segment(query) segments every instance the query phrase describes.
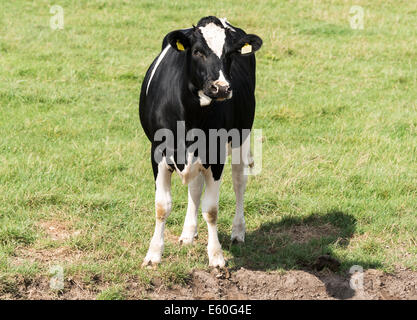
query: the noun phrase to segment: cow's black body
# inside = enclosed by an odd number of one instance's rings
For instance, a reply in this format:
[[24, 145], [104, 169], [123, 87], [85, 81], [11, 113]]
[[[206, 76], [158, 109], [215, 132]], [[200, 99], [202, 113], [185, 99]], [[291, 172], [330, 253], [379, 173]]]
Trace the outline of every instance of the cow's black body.
[[[195, 88], [190, 88], [187, 76], [187, 55], [170, 48], [156, 70], [146, 96], [146, 90], [151, 72], [157, 59], [154, 60], [145, 77], [141, 89], [139, 114], [142, 126], [148, 138], [152, 143], [152, 160], [155, 177], [157, 164], [153, 158], [154, 151], [160, 141], [154, 142], [155, 131], [162, 128], [170, 129], [176, 135], [177, 121], [185, 121], [186, 131], [195, 128], [199, 128], [208, 133], [208, 129], [219, 129], [223, 128], [228, 131], [233, 128], [240, 130], [252, 128], [255, 112], [255, 70], [256, 64], [255, 55], [244, 56], [236, 55], [231, 64], [230, 77], [234, 95], [231, 99], [219, 102], [213, 100], [209, 107], [201, 107]], [[209, 163], [210, 150], [206, 149], [207, 160], [203, 167], [211, 166], [214, 179], [219, 180], [224, 166], [219, 159], [214, 163]], [[238, 39], [246, 34], [243, 30], [233, 27], [236, 31], [231, 34]], [[165, 36], [162, 46], [162, 50], [169, 45]], [[226, 147], [220, 144], [216, 151], [218, 155], [222, 154], [219, 149]], [[185, 165], [177, 164], [178, 169], [182, 170]], [[187, 146], [193, 142], [176, 141], [176, 143], [184, 142]], [[192, 29], [181, 30], [185, 33], [190, 33]], [[242, 133], [241, 137], [243, 142], [246, 137]]]

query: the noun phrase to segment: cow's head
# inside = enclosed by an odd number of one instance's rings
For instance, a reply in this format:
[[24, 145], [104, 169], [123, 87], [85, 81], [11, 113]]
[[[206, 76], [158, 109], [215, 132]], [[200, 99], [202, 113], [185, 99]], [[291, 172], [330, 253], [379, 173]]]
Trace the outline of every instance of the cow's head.
[[233, 91], [230, 72], [233, 59], [238, 55], [251, 55], [261, 47], [262, 41], [258, 36], [251, 34], [246, 34], [240, 30], [236, 30], [227, 23], [226, 19], [219, 19], [215, 17], [205, 17], [199, 21], [199, 23], [190, 30], [185, 31], [181, 30], [173, 31], [167, 35], [167, 40], [173, 48], [182, 54], [187, 55], [187, 70], [188, 76], [192, 89], [197, 92], [200, 98], [200, 103], [202, 106], [211, 104], [211, 100], [221, 101], [232, 97]]

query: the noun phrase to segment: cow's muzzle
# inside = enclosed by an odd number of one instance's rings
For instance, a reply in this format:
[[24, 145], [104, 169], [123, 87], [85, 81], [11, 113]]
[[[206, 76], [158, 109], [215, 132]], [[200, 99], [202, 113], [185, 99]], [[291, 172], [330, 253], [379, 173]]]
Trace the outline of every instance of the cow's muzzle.
[[208, 86], [204, 92], [206, 95], [213, 99], [220, 101], [222, 101], [226, 99], [230, 99], [232, 96], [232, 89], [229, 83], [224, 81], [222, 81], [216, 80], [218, 81], [211, 82]]

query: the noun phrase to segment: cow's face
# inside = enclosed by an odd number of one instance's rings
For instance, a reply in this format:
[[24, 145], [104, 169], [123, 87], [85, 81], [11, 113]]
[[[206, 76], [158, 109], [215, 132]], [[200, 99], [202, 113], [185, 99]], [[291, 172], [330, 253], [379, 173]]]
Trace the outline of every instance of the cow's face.
[[187, 55], [187, 71], [190, 84], [198, 93], [200, 100], [202, 106], [210, 104], [212, 100], [220, 101], [232, 98], [233, 90], [231, 83], [230, 71], [233, 60], [236, 55], [251, 55], [261, 47], [262, 41], [258, 36], [247, 34], [239, 36], [237, 32], [225, 22], [213, 17], [207, 17], [200, 20], [197, 26], [193, 28], [191, 32], [175, 31], [171, 32], [167, 37], [168, 41], [175, 50]]

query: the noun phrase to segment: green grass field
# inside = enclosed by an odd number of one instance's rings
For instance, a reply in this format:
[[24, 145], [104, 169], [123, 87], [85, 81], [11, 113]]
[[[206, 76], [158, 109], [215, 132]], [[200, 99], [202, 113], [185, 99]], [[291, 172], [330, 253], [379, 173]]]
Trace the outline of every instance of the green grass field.
[[[174, 29], [189, 27], [205, 15], [225, 16], [233, 24], [262, 37], [264, 45], [257, 55], [257, 109], [254, 127], [263, 130], [263, 168], [260, 175], [250, 177], [246, 194], [247, 237], [245, 246], [232, 246], [229, 241], [234, 210], [234, 197], [229, 166], [225, 173], [221, 193], [218, 227], [220, 238], [229, 267], [268, 271], [307, 268], [322, 254], [328, 253], [342, 262], [342, 273], [354, 265], [391, 271], [400, 266], [417, 270], [417, 5], [412, 1], [253, 1], [249, 2], [163, 1], [29, 1], [18, 0], [0, 3], [0, 296], [18, 291], [16, 279], [49, 278], [49, 266], [62, 265], [66, 277], [94, 287], [98, 278], [106, 289], [97, 291], [97, 298], [114, 299], [127, 297], [126, 283], [132, 279], [145, 286], [158, 277], [168, 284], [184, 282], [191, 270], [208, 268], [206, 251], [207, 229], [204, 220], [199, 216], [199, 239], [193, 247], [182, 247], [177, 244], [186, 210], [187, 191], [175, 174], [173, 181], [173, 211], [167, 222], [166, 243], [162, 264], [156, 269], [140, 269], [154, 229], [154, 183], [149, 159], [150, 145], [141, 128], [138, 117], [138, 102], [141, 82], [148, 67], [160, 50], [163, 36]], [[364, 30], [352, 30], [349, 22], [351, 5], [360, 5], [365, 9]], [[64, 7], [64, 30], [51, 30], [49, 7], [55, 4]]]

